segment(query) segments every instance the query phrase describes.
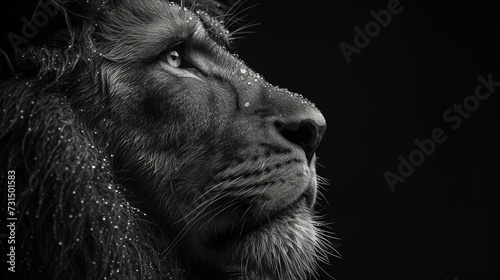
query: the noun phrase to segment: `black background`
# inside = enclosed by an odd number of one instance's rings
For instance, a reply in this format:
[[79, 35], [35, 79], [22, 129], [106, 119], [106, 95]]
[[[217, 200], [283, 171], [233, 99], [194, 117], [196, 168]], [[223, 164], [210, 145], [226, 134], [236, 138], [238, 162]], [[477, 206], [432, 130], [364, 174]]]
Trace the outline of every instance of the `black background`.
[[[317, 153], [319, 157], [318, 174], [330, 182], [322, 191], [326, 198], [319, 201], [318, 209], [326, 218], [339, 240], [333, 245], [342, 253], [343, 259], [333, 258], [322, 268], [336, 279], [496, 279], [500, 276], [499, 211], [497, 190], [500, 186], [498, 116], [500, 87], [454, 131], [443, 119], [443, 113], [455, 103], [461, 104], [467, 96], [473, 95], [480, 75], [486, 78], [490, 73], [494, 81], [500, 81], [500, 10], [494, 1], [442, 1], [435, 3], [414, 0], [401, 1], [403, 12], [392, 16], [391, 21], [359, 54], [353, 54], [351, 64], [347, 62], [338, 45], [343, 41], [353, 46], [354, 26], [364, 29], [365, 24], [374, 19], [369, 12], [386, 9], [388, 1], [289, 1], [284, 0], [262, 1], [249, 0], [242, 8], [258, 5], [245, 11], [247, 23], [255, 22], [260, 24], [249, 29], [255, 32], [238, 41], [240, 57], [272, 83], [304, 95], [321, 109], [329, 126]], [[386, 171], [397, 173], [400, 155], [406, 158], [416, 147], [413, 140], [429, 138], [434, 128], [443, 128], [448, 138], [403, 182], [396, 184], [392, 193], [383, 175]], [[20, 30], [20, 17], [27, 14], [20, 8], [7, 9], [2, 8], [1, 47], [8, 52], [7, 32]], [[320, 279], [330, 279], [323, 272]]]
[[[327, 121], [328, 129], [318, 150], [319, 162], [318, 173], [330, 181], [324, 192], [328, 202], [321, 201], [320, 211], [328, 214], [327, 219], [336, 235], [342, 239], [336, 245], [344, 259], [331, 258], [331, 265], [323, 267], [336, 279], [500, 279], [498, 199], [499, 177], [499, 118], [500, 87], [454, 131], [443, 119], [443, 113], [455, 103], [462, 103], [465, 97], [473, 95], [478, 82], [477, 77], [492, 74], [493, 80], [500, 82], [500, 11], [493, 1], [443, 1], [431, 3], [422, 1], [401, 1], [403, 12], [392, 16], [391, 21], [360, 53], [352, 55], [352, 63], [347, 63], [339, 46], [342, 41], [353, 45], [355, 25], [363, 29], [366, 23], [373, 20], [369, 11], [387, 9], [387, 1], [280, 1], [265, 1], [249, 10], [249, 21], [254, 20], [261, 25], [252, 28], [255, 32], [240, 41], [240, 54], [243, 59], [270, 82], [305, 95], [321, 109]], [[399, 154], [406, 158], [416, 147], [413, 140], [429, 138], [434, 127], [444, 129], [448, 137], [403, 183], [397, 183], [392, 193], [383, 175], [385, 171], [397, 172]]]

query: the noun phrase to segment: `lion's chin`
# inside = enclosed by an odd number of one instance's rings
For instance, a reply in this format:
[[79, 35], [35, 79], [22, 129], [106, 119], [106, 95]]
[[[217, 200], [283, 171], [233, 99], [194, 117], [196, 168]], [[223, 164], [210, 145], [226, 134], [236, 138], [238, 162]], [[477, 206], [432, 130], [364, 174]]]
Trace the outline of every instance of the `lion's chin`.
[[318, 229], [316, 228], [310, 208], [306, 206], [306, 201], [302, 200], [298, 206], [289, 209], [279, 215], [272, 218], [272, 220], [255, 228], [248, 233], [234, 245], [233, 257], [231, 263], [233, 263], [233, 269], [238, 269], [245, 279], [307, 279], [310, 272], [316, 270], [318, 250], [322, 249], [321, 238], [318, 238]]

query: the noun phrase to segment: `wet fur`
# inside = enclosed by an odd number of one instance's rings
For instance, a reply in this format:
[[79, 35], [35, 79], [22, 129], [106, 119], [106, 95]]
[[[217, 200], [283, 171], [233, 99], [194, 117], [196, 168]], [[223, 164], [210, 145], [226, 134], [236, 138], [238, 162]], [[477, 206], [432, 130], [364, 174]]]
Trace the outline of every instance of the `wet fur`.
[[[18, 230], [17, 236], [18, 274], [23, 279], [149, 279], [291, 279], [304, 279], [315, 273], [318, 260], [327, 261], [326, 236], [313, 220], [313, 213], [295, 213], [300, 221], [290, 218], [277, 227], [268, 226], [253, 237], [253, 243], [234, 248], [234, 256], [221, 256], [221, 260], [240, 261], [245, 273], [235, 270], [215, 271], [210, 269], [211, 259], [204, 263], [185, 262], [197, 252], [177, 253], [178, 239], [170, 240], [162, 225], [174, 223], [161, 214], [180, 212], [175, 203], [176, 199], [188, 199], [190, 182], [175, 178], [174, 171], [189, 160], [196, 165], [228, 165], [223, 158], [203, 158], [205, 150], [217, 147], [225, 137], [224, 132], [208, 123], [200, 137], [205, 142], [201, 147], [181, 145], [189, 136], [185, 131], [191, 128], [172, 126], [167, 134], [175, 136], [159, 148], [170, 153], [168, 158], [156, 156], [150, 147], [157, 147], [160, 139], [156, 138], [155, 123], [165, 112], [152, 110], [159, 101], [154, 97], [143, 99], [141, 105], [149, 119], [136, 120], [126, 114], [126, 103], [116, 104], [115, 95], [139, 90], [144, 81], [138, 80], [132, 69], [158, 54], [164, 46], [160, 40], [144, 43], [152, 29], [143, 29], [144, 25], [126, 19], [135, 19], [134, 14], [142, 14], [144, 19], [155, 18], [152, 14], [162, 12], [148, 1], [131, 8], [124, 14], [107, 11], [101, 0], [76, 9], [77, 3], [60, 1], [60, 5], [71, 25], [57, 34], [46, 47], [36, 47], [22, 51], [12, 62], [15, 72], [2, 82], [0, 100], [1, 116], [0, 123], [1, 185], [5, 186], [7, 170], [16, 170]], [[224, 15], [228, 8], [213, 1], [186, 2], [186, 7], [203, 10], [215, 17]], [[205, 23], [215, 41], [230, 48], [230, 34], [218, 37], [218, 27]], [[176, 114], [175, 104], [164, 103], [171, 106], [169, 121], [182, 121], [183, 114]], [[118, 123], [136, 123], [136, 130], [124, 130]], [[151, 189], [151, 185], [172, 186], [167, 192]], [[160, 31], [166, 34], [179, 32], [166, 24]], [[117, 48], [115, 43], [125, 37], [128, 46]], [[195, 176], [210, 176], [183, 169], [184, 174]], [[280, 233], [290, 231], [298, 233], [283, 239]], [[161, 90], [166, 85], [144, 82]], [[172, 197], [166, 197], [173, 189], [181, 190]], [[125, 62], [119, 69], [110, 65]], [[123, 186], [135, 185], [134, 191]], [[91, 19], [96, 25], [84, 19]], [[295, 246], [303, 243], [309, 246]]]

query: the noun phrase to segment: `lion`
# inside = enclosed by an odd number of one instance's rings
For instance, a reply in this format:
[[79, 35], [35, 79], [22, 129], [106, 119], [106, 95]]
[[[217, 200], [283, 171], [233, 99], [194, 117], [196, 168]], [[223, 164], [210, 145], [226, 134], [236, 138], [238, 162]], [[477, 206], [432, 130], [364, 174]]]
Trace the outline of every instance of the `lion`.
[[238, 58], [233, 49], [233, 39], [238, 32], [227, 30], [237, 9], [221, 2], [207, 0], [168, 2], [163, 0], [119, 1], [85, 0], [48, 2], [61, 12], [67, 25], [54, 28], [47, 40], [18, 51], [10, 72], [3, 67], [0, 101], [1, 181], [5, 201], [13, 201], [8, 205], [16, 224], [12, 246], [15, 257], [6, 260], [19, 279], [307, 279], [318, 275], [319, 263], [326, 262], [333, 249], [329, 243], [331, 236], [314, 210], [318, 189], [315, 152], [326, 129], [326, 122], [318, 107], [300, 95], [272, 85]]

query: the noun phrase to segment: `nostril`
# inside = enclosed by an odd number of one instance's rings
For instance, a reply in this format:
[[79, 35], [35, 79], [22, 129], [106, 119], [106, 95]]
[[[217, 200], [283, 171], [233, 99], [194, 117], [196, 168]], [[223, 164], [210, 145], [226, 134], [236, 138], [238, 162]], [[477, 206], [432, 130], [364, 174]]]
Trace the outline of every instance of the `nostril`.
[[277, 129], [284, 138], [290, 142], [301, 146], [305, 153], [307, 158], [308, 162], [310, 162], [319, 143], [322, 134], [319, 130], [318, 125], [312, 120], [305, 120], [298, 122], [294, 122], [286, 123], [280, 120], [276, 120], [274, 124]]

